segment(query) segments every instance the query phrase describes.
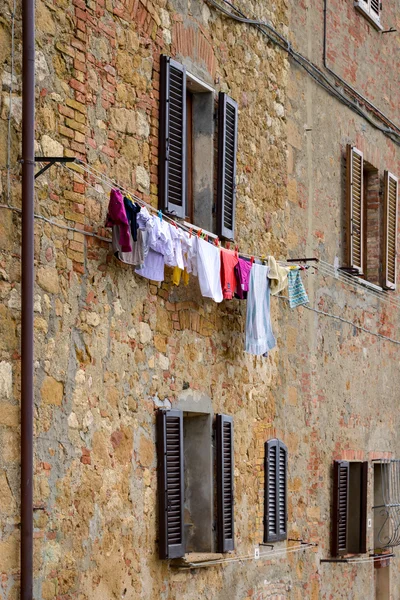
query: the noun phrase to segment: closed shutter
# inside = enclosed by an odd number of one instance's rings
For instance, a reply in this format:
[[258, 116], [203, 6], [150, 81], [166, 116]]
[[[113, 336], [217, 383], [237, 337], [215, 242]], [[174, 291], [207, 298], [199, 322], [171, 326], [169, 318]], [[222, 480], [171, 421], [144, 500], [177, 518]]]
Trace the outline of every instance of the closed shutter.
[[360, 544], [359, 553], [367, 553], [367, 510], [368, 488], [368, 462], [363, 462], [361, 468], [361, 488], [360, 493], [361, 497], [360, 516]]
[[218, 526], [218, 552], [226, 552], [234, 550], [234, 481], [233, 450], [233, 419], [229, 416], [218, 414], [216, 418], [217, 448], [217, 504]]
[[236, 165], [237, 143], [238, 113], [238, 106], [236, 102], [225, 93], [219, 92], [218, 142], [218, 230], [220, 237], [232, 240], [234, 239], [236, 203]]
[[334, 466], [334, 492], [333, 503], [332, 526], [332, 553], [334, 556], [345, 555], [348, 551], [348, 514], [349, 492], [349, 463], [345, 461], [335, 461]]
[[264, 542], [279, 541], [287, 538], [287, 448], [283, 443], [276, 439], [272, 439], [265, 443], [265, 487], [264, 510]]
[[282, 540], [286, 539], [287, 531], [287, 447], [281, 442], [279, 442], [278, 465], [277, 479], [278, 491], [278, 539]]
[[396, 290], [397, 261], [397, 236], [398, 194], [398, 178], [387, 171], [384, 172], [384, 210], [383, 263], [383, 287], [387, 289]]
[[183, 449], [183, 411], [175, 410], [165, 411], [159, 410], [157, 414], [157, 432], [159, 491], [159, 555], [161, 559], [168, 559], [181, 557], [185, 554], [183, 517], [184, 501]]
[[363, 270], [363, 262], [364, 258], [363, 254], [364, 232], [364, 225], [363, 220], [364, 216], [363, 195], [363, 154], [357, 149], [348, 144], [347, 149], [347, 224], [348, 267], [356, 270], [361, 274]]
[[159, 131], [160, 135], [159, 158], [159, 205], [162, 210], [182, 218], [186, 216], [186, 68], [169, 57], [162, 55], [161, 60], [160, 87], [160, 126]]

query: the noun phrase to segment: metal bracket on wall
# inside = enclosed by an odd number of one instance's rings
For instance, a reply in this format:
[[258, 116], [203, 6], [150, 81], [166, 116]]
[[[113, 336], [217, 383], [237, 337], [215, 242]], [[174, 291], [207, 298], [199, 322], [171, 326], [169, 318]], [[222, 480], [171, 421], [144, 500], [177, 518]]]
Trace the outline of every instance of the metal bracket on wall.
[[35, 175], [35, 180], [54, 164], [59, 163], [63, 164], [64, 163], [70, 163], [77, 162], [77, 159], [74, 157], [35, 157], [35, 163], [41, 162], [43, 163], [48, 163], [38, 171]]

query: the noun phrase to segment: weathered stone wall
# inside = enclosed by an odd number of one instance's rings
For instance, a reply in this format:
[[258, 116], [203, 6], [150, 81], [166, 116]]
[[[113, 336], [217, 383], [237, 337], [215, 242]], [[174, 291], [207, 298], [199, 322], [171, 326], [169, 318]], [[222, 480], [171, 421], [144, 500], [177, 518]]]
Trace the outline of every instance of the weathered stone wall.
[[[272, 299], [273, 326], [278, 345], [267, 360], [243, 354], [245, 304], [224, 302], [219, 307], [201, 297], [195, 277], [187, 288], [172, 288], [169, 278], [160, 287], [139, 278], [111, 256], [109, 244], [83, 233], [102, 234], [109, 189], [85, 186], [80, 177], [55, 166], [37, 182], [35, 212], [78, 231], [60, 228], [39, 219], [35, 221], [35, 600], [119, 598], [262, 599], [373, 598], [373, 566], [340, 566], [319, 564], [329, 554], [332, 459], [365, 458], [396, 451], [397, 414], [394, 408], [398, 383], [398, 347], [306, 310], [290, 312], [284, 300]], [[109, 2], [37, 2], [37, 154], [77, 156], [157, 205], [159, 53], [175, 55], [196, 75], [239, 101], [237, 240], [242, 250], [284, 257], [316, 253], [332, 263], [342, 241], [343, 213], [343, 147], [353, 138], [377, 166], [399, 172], [394, 146], [328, 97], [298, 71], [289, 68], [288, 58], [252, 28], [221, 18], [205, 2]], [[211, 397], [213, 410], [234, 416], [236, 556], [250, 556], [263, 537], [263, 442], [277, 434], [289, 448], [289, 538], [317, 542], [318, 548], [268, 561], [247, 560], [188, 572], [176, 571], [157, 559], [155, 408], [173, 404], [187, 392]], [[0, 599], [17, 599], [19, 583], [19, 513], [20, 215], [1, 208], [0, 467]], [[305, 276], [312, 306], [331, 311], [392, 337], [399, 337], [396, 315], [362, 292], [355, 293], [316, 273]], [[0, 167], [2, 171], [2, 202], [7, 202], [7, 131], [11, 33], [9, 16], [0, 21], [2, 80]], [[11, 205], [20, 206], [19, 172], [16, 163], [20, 141], [20, 14], [17, 10], [11, 129]], [[254, 9], [249, 1], [240, 6], [249, 15], [254, 10], [286, 30], [289, 8], [284, 1]], [[292, 14], [293, 27], [303, 7]], [[5, 16], [13, 7], [3, 0]]]

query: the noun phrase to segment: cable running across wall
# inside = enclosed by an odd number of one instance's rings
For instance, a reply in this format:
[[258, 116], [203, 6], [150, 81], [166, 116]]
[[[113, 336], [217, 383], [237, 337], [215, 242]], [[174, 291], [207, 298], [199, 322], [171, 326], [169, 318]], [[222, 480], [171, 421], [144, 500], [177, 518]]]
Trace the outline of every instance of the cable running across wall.
[[308, 59], [293, 49], [291, 43], [283, 36], [269, 23], [258, 19], [250, 19], [245, 16], [240, 9], [228, 0], [221, 0], [227, 5], [231, 7], [237, 14], [225, 8], [215, 0], [205, 0], [211, 5], [226, 16], [239, 22], [255, 26], [259, 31], [283, 50], [299, 65], [321, 86], [333, 96], [370, 123], [370, 125], [379, 130], [390, 138], [395, 144], [400, 145], [400, 128], [384, 115], [384, 119], [379, 118], [382, 122], [390, 123], [391, 127], [383, 127], [379, 125], [360, 108], [359, 104], [346, 97], [326, 75], [313, 63]]
[[[331, 276], [342, 283], [349, 284], [360, 288], [365, 292], [370, 293], [378, 299], [385, 301], [394, 306], [399, 306], [398, 303], [392, 300], [388, 300], [384, 294], [380, 295], [372, 290], [368, 290], [358, 282], [353, 281], [351, 277], [337, 271], [334, 266], [324, 261], [319, 261], [318, 267], [314, 267], [321, 275]], [[151, 210], [157, 212], [157, 209], [145, 202], [139, 197], [125, 188], [124, 188], [107, 176], [80, 160], [76, 164], [87, 174], [93, 177], [110, 189], [118, 187], [123, 191]], [[303, 304], [303, 308], [310, 310], [323, 316], [329, 317], [350, 325], [361, 331], [400, 346], [400, 341], [376, 332], [374, 332], [360, 325], [335, 314], [326, 312]], [[70, 231], [76, 232], [86, 236], [96, 238], [107, 243], [111, 243], [111, 238], [105, 237], [95, 233], [72, 227], [59, 223], [41, 215], [35, 214], [35, 217], [56, 227]], [[86, 185], [92, 188], [96, 193], [100, 194], [104, 193], [89, 182], [73, 169], [62, 163], [61, 166], [71, 173]], [[0, 207], [21, 213], [21, 209], [17, 207], [2, 204]], [[175, 223], [188, 232], [189, 228], [184, 224], [175, 222], [172, 218], [165, 216], [170, 222]], [[284, 296], [277, 296], [287, 301], [289, 299]], [[279, 262], [284, 263], [287, 261], [280, 261]]]

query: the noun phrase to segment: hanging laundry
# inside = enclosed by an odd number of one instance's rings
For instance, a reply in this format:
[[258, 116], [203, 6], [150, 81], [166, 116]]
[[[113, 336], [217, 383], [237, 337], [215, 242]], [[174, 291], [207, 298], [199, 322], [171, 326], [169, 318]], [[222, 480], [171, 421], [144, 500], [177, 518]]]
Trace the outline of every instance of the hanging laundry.
[[147, 251], [147, 256], [145, 250], [145, 256], [143, 268], [136, 269], [136, 273], [148, 279], [159, 282], [164, 281], [164, 268], [165, 264], [171, 264], [174, 255], [171, 235], [169, 225], [157, 216], [150, 216], [146, 223], [145, 247]]
[[238, 256], [237, 252], [229, 251], [231, 250], [221, 249], [221, 281], [223, 296], [224, 299], [232, 299], [236, 290], [236, 284], [235, 267], [238, 263]]
[[169, 264], [169, 266], [176, 266], [182, 270], [184, 269], [183, 248], [183, 243], [187, 235], [183, 230], [168, 223], [170, 229], [170, 233], [172, 241], [173, 251], [173, 259], [171, 259], [174, 264]]
[[201, 292], [203, 296], [211, 298], [216, 302], [221, 302], [223, 299], [220, 274], [221, 264], [220, 249], [203, 239], [198, 238], [198, 246], [197, 263], [198, 275]]
[[241, 258], [239, 258], [238, 262], [235, 267], [235, 273], [237, 285], [236, 286], [236, 296], [240, 299], [246, 299], [249, 288], [250, 273], [252, 266], [252, 262]]
[[268, 277], [269, 268], [263, 265], [253, 264], [250, 274], [250, 281], [247, 301], [246, 330], [245, 351], [251, 354], [258, 355], [266, 355], [276, 345], [276, 341], [272, 331], [270, 315], [270, 283]]
[[289, 302], [290, 308], [294, 308], [300, 305], [307, 304], [309, 301], [306, 291], [304, 287], [300, 273], [299, 267], [290, 269], [288, 276], [288, 290]]
[[125, 209], [123, 197], [120, 191], [115, 189], [111, 189], [110, 198], [105, 226], [106, 227], [111, 227], [114, 225], [120, 225], [119, 236], [119, 243], [123, 252], [131, 252], [132, 248], [130, 244], [130, 236], [129, 238], [130, 229], [128, 220]]
[[173, 272], [172, 279], [172, 283], [177, 286], [179, 286], [181, 281], [182, 281], [185, 286], [187, 286], [189, 282], [189, 275], [185, 268], [184, 271], [177, 266], [175, 266]]
[[278, 265], [274, 257], [268, 256], [268, 263], [269, 271], [268, 278], [270, 279], [270, 283], [271, 295], [276, 295], [285, 289], [288, 283], [288, 274], [290, 270], [290, 267], [285, 267]]
[[132, 202], [128, 197], [124, 197], [124, 205], [127, 218], [130, 226], [132, 238], [135, 243], [137, 240], [137, 232], [138, 228], [137, 219], [137, 215], [141, 210], [140, 205]]
[[143, 232], [139, 229], [137, 232], [137, 240], [134, 242], [131, 234], [130, 235], [131, 252], [126, 252], [122, 251], [120, 243], [120, 225], [113, 225], [112, 232], [112, 244], [113, 252], [117, 259], [124, 263], [141, 268], [144, 262], [144, 253]]
[[198, 275], [197, 261], [198, 249], [198, 239], [197, 235], [193, 235], [189, 234], [183, 241], [183, 246], [184, 266], [187, 272], [197, 277]]

